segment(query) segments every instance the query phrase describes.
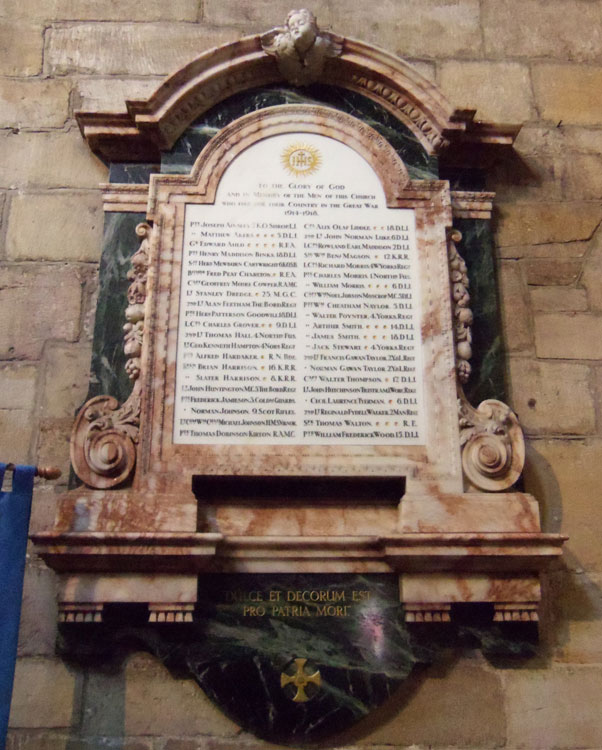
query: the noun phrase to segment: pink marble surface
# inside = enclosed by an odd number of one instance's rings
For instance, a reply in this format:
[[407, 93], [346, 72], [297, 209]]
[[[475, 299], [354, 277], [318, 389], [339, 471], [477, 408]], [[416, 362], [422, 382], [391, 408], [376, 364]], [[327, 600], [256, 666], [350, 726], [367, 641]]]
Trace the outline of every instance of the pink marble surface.
[[540, 528], [538, 503], [532, 496], [522, 493], [487, 494], [483, 493], [456, 494], [422, 496], [406, 495], [400, 505], [400, 529], [401, 533], [468, 532], [494, 533], [499, 532], [540, 532]]

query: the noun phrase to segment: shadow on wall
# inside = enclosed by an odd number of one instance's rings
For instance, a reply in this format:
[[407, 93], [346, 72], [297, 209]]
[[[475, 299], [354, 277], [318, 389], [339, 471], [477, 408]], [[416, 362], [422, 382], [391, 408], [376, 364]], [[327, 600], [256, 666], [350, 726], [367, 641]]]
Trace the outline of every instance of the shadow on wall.
[[532, 444], [526, 441], [526, 450], [525, 467], [523, 473], [523, 480], [526, 492], [533, 495], [539, 504], [542, 530], [547, 533], [560, 533], [562, 524], [562, 498], [560, 488], [551, 465], [535, 448]]
[[[595, 661], [599, 661], [602, 654], [602, 647], [599, 636], [594, 631], [599, 630], [602, 617], [602, 587], [586, 572], [585, 567], [571, 549], [571, 541], [569, 537], [561, 560], [542, 576], [542, 605], [540, 628], [541, 658], [564, 663], [589, 663], [595, 653]], [[524, 477], [525, 490], [534, 496], [540, 504], [543, 532], [560, 533], [562, 529], [563, 512], [561, 491], [552, 466], [536, 449], [533, 444], [527, 444]]]

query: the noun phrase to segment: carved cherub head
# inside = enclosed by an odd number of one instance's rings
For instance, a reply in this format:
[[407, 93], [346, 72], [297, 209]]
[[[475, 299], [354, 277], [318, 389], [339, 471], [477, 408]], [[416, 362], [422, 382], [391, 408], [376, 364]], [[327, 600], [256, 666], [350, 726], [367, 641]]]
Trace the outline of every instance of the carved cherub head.
[[296, 48], [303, 52], [310, 48], [314, 43], [318, 34], [317, 20], [313, 13], [307, 9], [290, 10], [286, 20], [286, 26], [292, 38]]
[[312, 12], [306, 9], [299, 9], [289, 11], [284, 26], [275, 28], [261, 35], [262, 48], [267, 54], [276, 58], [279, 71], [288, 82], [294, 85], [307, 85], [319, 79], [326, 60], [341, 55], [343, 39], [325, 31], [320, 31], [316, 18]]

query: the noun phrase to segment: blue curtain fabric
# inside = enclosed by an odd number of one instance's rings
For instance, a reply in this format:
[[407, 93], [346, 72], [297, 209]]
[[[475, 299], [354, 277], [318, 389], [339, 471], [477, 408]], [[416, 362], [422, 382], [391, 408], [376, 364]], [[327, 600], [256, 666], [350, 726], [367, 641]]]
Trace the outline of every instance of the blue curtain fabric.
[[0, 462], [0, 748], [4, 748], [12, 693], [20, 616], [25, 561], [35, 467], [18, 466], [14, 469], [12, 492], [2, 492], [2, 484], [7, 465]]

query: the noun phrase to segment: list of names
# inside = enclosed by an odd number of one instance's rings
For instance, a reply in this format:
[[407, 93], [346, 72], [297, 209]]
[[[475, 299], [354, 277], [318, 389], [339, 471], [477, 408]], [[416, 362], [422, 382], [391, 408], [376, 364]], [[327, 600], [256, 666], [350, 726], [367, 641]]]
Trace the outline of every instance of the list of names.
[[215, 205], [187, 204], [183, 255], [177, 361], [174, 442], [180, 444], [424, 444], [424, 430], [417, 252], [413, 211], [386, 209], [380, 192], [358, 187], [366, 181], [288, 180], [277, 174], [275, 179], [225, 181]]

